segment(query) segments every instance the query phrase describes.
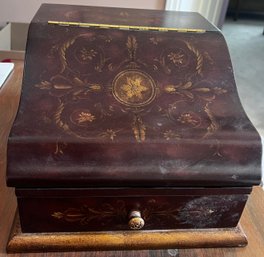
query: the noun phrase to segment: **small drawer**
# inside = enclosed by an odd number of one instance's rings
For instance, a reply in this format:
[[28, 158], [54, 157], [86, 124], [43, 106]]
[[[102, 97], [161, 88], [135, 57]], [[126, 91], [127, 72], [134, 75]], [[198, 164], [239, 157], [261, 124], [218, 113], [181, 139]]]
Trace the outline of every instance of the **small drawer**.
[[216, 194], [206, 195], [202, 191], [198, 194], [184, 195], [185, 194], [175, 195], [161, 195], [152, 191], [151, 195], [146, 193], [139, 196], [131, 194], [127, 195], [111, 195], [111, 189], [108, 194], [96, 196], [95, 195], [89, 196], [88, 192], [79, 195], [70, 191], [64, 197], [57, 192], [53, 196], [35, 195], [23, 197], [18, 196], [19, 213], [23, 232], [62, 232], [85, 231], [108, 231], [137, 229], [148, 230], [166, 230], [175, 229], [235, 227], [239, 220], [248, 196], [247, 194]]

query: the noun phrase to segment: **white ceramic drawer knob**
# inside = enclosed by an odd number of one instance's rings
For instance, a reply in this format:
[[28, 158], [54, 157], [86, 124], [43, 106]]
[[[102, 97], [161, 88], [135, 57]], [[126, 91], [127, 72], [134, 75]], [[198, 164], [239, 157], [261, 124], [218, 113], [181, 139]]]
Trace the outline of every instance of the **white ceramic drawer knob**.
[[145, 223], [143, 217], [142, 219], [140, 211], [136, 211], [134, 210], [129, 213], [129, 220], [128, 224], [130, 229], [134, 230], [138, 230], [144, 227]]

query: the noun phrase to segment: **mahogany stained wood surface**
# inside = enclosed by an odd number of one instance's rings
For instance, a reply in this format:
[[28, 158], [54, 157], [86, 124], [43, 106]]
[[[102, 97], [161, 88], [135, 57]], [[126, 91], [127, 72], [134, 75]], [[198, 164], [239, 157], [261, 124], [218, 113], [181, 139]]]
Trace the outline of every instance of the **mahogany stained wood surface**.
[[121, 251], [101, 252], [75, 252], [63, 253], [13, 254], [7, 255], [5, 250], [6, 244], [13, 219], [15, 211], [16, 205], [14, 190], [6, 187], [5, 182], [6, 156], [6, 149], [7, 137], [16, 112], [20, 94], [23, 65], [19, 60], [15, 65], [15, 69], [11, 76], [0, 91], [0, 178], [0, 256], [3, 257], [7, 256], [12, 257], [74, 257], [103, 257], [107, 256], [112, 257], [145, 257], [149, 256], [156, 257], [172, 257], [170, 256], [182, 257], [260, 257], [264, 256], [264, 191], [259, 187], [255, 187], [248, 201], [241, 219], [241, 224], [248, 238], [248, 246], [244, 248], [230, 248], [200, 249], [176, 250], [172, 249], [168, 250]]
[[[160, 189], [114, 189], [43, 189], [38, 188], [36, 189], [16, 189], [21, 227], [24, 233], [52, 232], [111, 231], [125, 231], [129, 230], [128, 221], [128, 217], [131, 210], [136, 210], [140, 211], [145, 222], [144, 230], [202, 229], [217, 228], [232, 228], [236, 226], [239, 220], [247, 200], [248, 199], [247, 188], [244, 189], [245, 192], [240, 194], [235, 190], [243, 191], [243, 188], [205, 189], [199, 189], [187, 188], [182, 190], [178, 188]], [[23, 195], [25, 191], [27, 196]], [[104, 195], [100, 196], [104, 191]]]
[[19, 217], [16, 217], [14, 223], [7, 249], [7, 253], [36, 252], [42, 252], [46, 251], [50, 252], [59, 251], [57, 252], [72, 251], [124, 250], [168, 249], [181, 248], [179, 249], [193, 248], [242, 247], [247, 245], [247, 240], [243, 231], [238, 227], [230, 229], [199, 229], [177, 230], [149, 231], [145, 230], [141, 231], [123, 231], [93, 232], [53, 233], [21, 233], [21, 229], [19, 225]]
[[[50, 19], [91, 22], [95, 14], [102, 24], [109, 23], [118, 24], [112, 16], [130, 25], [141, 24], [162, 26], [169, 17], [165, 11], [160, 18], [160, 12], [152, 11], [137, 11], [142, 16], [134, 16], [134, 10], [126, 9], [91, 8], [59, 5], [45, 5], [41, 7], [30, 25], [26, 53], [22, 95], [18, 114], [9, 137], [7, 157], [7, 171], [8, 185], [18, 187], [69, 187], [174, 187], [209, 187], [250, 186], [259, 184], [261, 173], [261, 139], [245, 114], [239, 100], [236, 88], [227, 46], [222, 34], [218, 31], [207, 30], [203, 33], [189, 33], [153, 31], [124, 30], [65, 26], [47, 23]], [[189, 13], [189, 17], [183, 17], [176, 12], [173, 27], [182, 27], [182, 21], [190, 20], [195, 21], [197, 15]], [[200, 16], [201, 22], [197, 27], [203, 29], [209, 26], [207, 21]], [[125, 12], [129, 19], [123, 17]]]

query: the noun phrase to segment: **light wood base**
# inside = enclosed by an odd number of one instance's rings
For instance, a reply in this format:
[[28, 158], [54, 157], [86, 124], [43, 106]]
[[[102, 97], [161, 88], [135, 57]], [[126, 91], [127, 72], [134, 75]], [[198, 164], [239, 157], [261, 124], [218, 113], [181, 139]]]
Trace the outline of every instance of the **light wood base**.
[[247, 240], [245, 235], [239, 226], [235, 228], [221, 229], [173, 230], [151, 231], [124, 231], [102, 232], [82, 232], [60, 233], [22, 233], [21, 230], [18, 217], [16, 215], [7, 248], [7, 253], [26, 252], [68, 251], [99, 250], [132, 250], [149, 249], [198, 248], [221, 247], [241, 247], [247, 245]]

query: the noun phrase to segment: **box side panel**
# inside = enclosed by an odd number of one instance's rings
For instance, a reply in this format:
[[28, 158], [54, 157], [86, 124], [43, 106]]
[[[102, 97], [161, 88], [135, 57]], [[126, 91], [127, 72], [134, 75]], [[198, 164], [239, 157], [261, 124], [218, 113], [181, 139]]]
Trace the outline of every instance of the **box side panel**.
[[189, 194], [164, 194], [160, 191], [148, 193], [147, 190], [139, 195], [131, 195], [131, 193], [115, 195], [110, 191], [103, 196], [99, 194], [98, 196], [89, 196], [85, 190], [79, 191], [79, 197], [74, 193], [70, 194], [68, 190], [63, 190], [67, 196], [62, 198], [60, 190], [52, 196], [45, 197], [44, 195], [35, 197], [33, 192], [32, 196], [18, 197], [19, 213], [23, 232], [62, 232], [85, 231], [107, 231], [130, 230], [128, 224], [130, 211], [136, 210], [140, 212], [145, 222], [144, 230], [156, 230], [218, 228], [224, 228], [235, 227], [239, 220], [249, 194], [230, 192], [222, 193], [205, 190], [192, 193], [190, 189]]

